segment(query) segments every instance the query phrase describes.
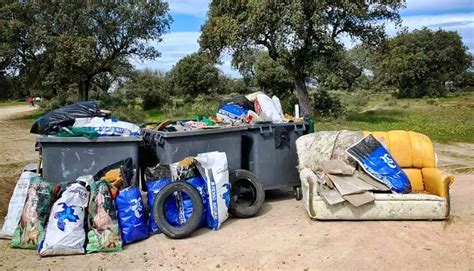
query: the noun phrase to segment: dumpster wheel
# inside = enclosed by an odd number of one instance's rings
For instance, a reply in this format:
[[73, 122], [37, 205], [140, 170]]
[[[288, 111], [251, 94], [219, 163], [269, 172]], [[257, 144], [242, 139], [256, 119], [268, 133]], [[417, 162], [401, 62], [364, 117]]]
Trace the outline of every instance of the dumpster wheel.
[[295, 195], [295, 197], [297, 201], [301, 200], [303, 197], [301, 186], [296, 186], [293, 188]]
[[248, 218], [256, 215], [262, 207], [265, 200], [265, 192], [259, 180], [255, 174], [246, 170], [239, 169], [231, 173], [229, 178], [231, 186], [231, 195], [229, 211], [234, 217], [243, 218]]

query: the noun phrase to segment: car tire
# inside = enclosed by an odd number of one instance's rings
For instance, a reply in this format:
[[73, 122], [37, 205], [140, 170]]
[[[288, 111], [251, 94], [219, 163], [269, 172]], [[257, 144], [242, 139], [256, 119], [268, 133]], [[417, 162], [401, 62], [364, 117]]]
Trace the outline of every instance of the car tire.
[[[240, 169], [231, 173], [229, 178], [231, 187], [231, 195], [229, 211], [234, 217], [243, 218], [247, 218], [255, 216], [260, 210], [265, 200], [265, 192], [257, 176], [249, 171]], [[250, 201], [249, 205], [244, 203]]]
[[[173, 182], [165, 186], [156, 196], [153, 205], [153, 214], [155, 222], [159, 229], [168, 237], [174, 239], [180, 239], [188, 236], [196, 230], [200, 225], [204, 207], [203, 204], [202, 199], [197, 189], [192, 186], [192, 185], [185, 182]], [[192, 202], [193, 210], [191, 217], [186, 222], [186, 223], [178, 227], [171, 225], [165, 217], [165, 203], [168, 198], [173, 195], [174, 192], [180, 192], [188, 195]]]

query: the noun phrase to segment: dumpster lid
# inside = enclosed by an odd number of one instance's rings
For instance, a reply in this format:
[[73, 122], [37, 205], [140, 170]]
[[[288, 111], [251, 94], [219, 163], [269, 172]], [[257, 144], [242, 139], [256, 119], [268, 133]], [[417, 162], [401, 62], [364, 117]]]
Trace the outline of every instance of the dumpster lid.
[[37, 142], [41, 142], [41, 143], [45, 142], [56, 143], [80, 143], [103, 142], [141, 142], [143, 137], [129, 136], [130, 137], [120, 136], [99, 137], [96, 139], [91, 139], [93, 140], [83, 137], [66, 137], [46, 136], [41, 136], [37, 137]]
[[195, 130], [187, 131], [167, 132], [163, 131], [157, 131], [150, 129], [142, 128], [142, 132], [153, 134], [153, 133], [158, 134], [165, 138], [170, 137], [175, 137], [194, 136], [201, 135], [214, 134], [232, 132], [246, 130], [248, 129], [248, 125], [240, 125], [242, 126], [223, 127], [204, 129]]

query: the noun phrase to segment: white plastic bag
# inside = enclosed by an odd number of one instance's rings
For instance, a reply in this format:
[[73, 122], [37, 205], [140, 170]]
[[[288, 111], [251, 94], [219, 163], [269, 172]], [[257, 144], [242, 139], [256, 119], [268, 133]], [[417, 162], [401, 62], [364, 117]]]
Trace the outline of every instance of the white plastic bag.
[[86, 240], [86, 234], [84, 228], [84, 221], [86, 208], [88, 203], [89, 193], [85, 187], [78, 183], [73, 183], [68, 186], [61, 196], [53, 205], [47, 226], [44, 240], [40, 244], [38, 249], [40, 256], [61, 255], [81, 254], [85, 253], [84, 245]]
[[199, 154], [195, 159], [198, 163], [198, 169], [205, 180], [208, 192], [208, 205], [207, 223], [208, 227], [215, 230], [219, 229], [221, 225], [228, 217], [228, 210], [230, 202], [230, 188], [228, 167], [226, 154], [223, 152], [210, 152]]
[[140, 136], [140, 129], [137, 125], [115, 119], [104, 118], [100, 117], [95, 117], [91, 118], [79, 118], [75, 119], [75, 123], [74, 123], [73, 127], [80, 127], [93, 128], [97, 132], [99, 136]]
[[278, 113], [282, 116], [284, 115], [280, 100], [277, 96], [272, 96], [272, 100], [275, 106], [278, 111]]
[[2, 229], [0, 232], [0, 238], [11, 239], [16, 228], [20, 220], [22, 211], [24, 206], [27, 195], [28, 188], [30, 183], [30, 178], [32, 177], [39, 176], [35, 173], [26, 171], [21, 174], [21, 175], [17, 182], [8, 206], [8, 212], [5, 219]]
[[[266, 95], [262, 94], [258, 94], [256, 99], [254, 103], [256, 112], [264, 119], [267, 118], [271, 119], [273, 123], [279, 123], [283, 122], [282, 114], [280, 114], [280, 110], [277, 107], [272, 99]], [[281, 109], [281, 104], [280, 107]]]

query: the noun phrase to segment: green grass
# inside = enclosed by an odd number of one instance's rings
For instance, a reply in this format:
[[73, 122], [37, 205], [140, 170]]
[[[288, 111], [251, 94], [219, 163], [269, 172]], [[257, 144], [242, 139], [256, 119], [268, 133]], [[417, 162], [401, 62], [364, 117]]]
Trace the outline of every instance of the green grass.
[[375, 104], [371, 103], [369, 108], [358, 112], [349, 112], [346, 118], [337, 120], [325, 119], [316, 121], [316, 130], [320, 131], [325, 130], [336, 130], [345, 129], [352, 130], [385, 131], [398, 129], [407, 130], [412, 130], [426, 134], [434, 140], [440, 142], [474, 142], [474, 95], [470, 94], [466, 96], [444, 98], [436, 99], [436, 103], [428, 102], [428, 99], [401, 99], [396, 101], [396, 105], [386, 105], [382, 102]]
[[27, 105], [29, 103], [25, 102], [11, 101], [7, 101], [9, 102], [0, 102], [0, 107], [15, 106], [23, 105]]

